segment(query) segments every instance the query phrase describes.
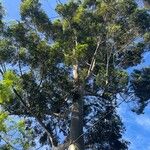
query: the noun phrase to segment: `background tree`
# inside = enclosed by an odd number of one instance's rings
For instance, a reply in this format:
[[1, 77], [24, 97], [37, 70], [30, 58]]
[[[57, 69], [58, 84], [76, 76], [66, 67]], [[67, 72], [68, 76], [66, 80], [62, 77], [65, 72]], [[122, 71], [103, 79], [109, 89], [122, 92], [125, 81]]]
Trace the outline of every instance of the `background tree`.
[[[127, 99], [122, 101], [118, 99], [118, 95], [127, 95], [131, 99], [131, 93], [138, 97], [133, 100], [138, 100], [139, 105], [138, 109], [142, 111], [148, 102], [149, 96], [143, 94], [149, 89], [148, 80], [149, 76], [142, 71], [136, 71], [132, 76], [131, 81], [126, 69], [140, 63], [144, 52], [149, 51], [150, 21], [150, 16], [146, 9], [139, 9], [134, 0], [94, 0], [70, 1], [64, 4], [59, 2], [56, 8], [59, 18], [52, 21], [44, 11], [39, 0], [22, 0], [20, 7], [21, 20], [9, 25], [4, 23], [1, 28], [0, 55], [1, 74], [0, 91], [0, 101], [2, 110], [10, 115], [25, 117], [25, 121], [26, 131], [33, 129], [33, 141], [38, 139], [41, 144], [48, 145], [52, 149], [77, 149], [81, 150], [86, 149], [93, 149], [122, 150], [127, 149], [128, 142], [122, 140], [122, 135], [124, 128], [120, 118], [115, 109]], [[143, 93], [141, 90], [141, 83], [146, 85]], [[147, 81], [143, 83], [143, 77]]]
[[146, 8], [150, 8], [150, 0], [144, 0], [144, 5]]

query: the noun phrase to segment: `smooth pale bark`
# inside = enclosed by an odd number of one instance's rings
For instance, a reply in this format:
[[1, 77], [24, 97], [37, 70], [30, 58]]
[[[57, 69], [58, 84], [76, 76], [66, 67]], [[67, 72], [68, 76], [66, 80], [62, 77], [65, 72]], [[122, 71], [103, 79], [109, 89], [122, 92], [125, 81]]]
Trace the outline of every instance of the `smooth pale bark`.
[[71, 119], [70, 136], [70, 141], [73, 143], [69, 146], [69, 150], [84, 150], [84, 141], [83, 136], [81, 136], [83, 133], [83, 106], [82, 91], [76, 91], [76, 93], [74, 93], [73, 99], [72, 114]]
[[69, 150], [84, 150], [84, 141], [83, 136], [81, 136], [83, 133], [83, 95], [82, 97], [83, 93], [83, 88], [79, 81], [78, 72], [78, 64], [75, 64], [73, 67], [73, 74], [75, 86], [75, 91], [73, 93], [73, 101], [71, 113], [71, 120], [70, 135], [70, 139], [71, 145], [69, 146]]

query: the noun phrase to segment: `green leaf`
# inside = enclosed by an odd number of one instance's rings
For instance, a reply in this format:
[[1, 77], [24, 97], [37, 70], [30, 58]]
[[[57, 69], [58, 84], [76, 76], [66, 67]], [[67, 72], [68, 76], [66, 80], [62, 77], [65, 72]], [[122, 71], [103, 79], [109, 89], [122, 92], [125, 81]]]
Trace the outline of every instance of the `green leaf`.
[[85, 56], [88, 46], [88, 44], [78, 44], [75, 49], [75, 57], [80, 60], [82, 58]]
[[6, 132], [6, 127], [7, 129], [5, 122], [6, 118], [7, 120], [8, 114], [5, 112], [0, 111], [0, 132]]
[[12, 90], [10, 89], [11, 88], [6, 85], [1, 83], [0, 84], [0, 104], [2, 104], [6, 102], [9, 102], [11, 99], [13, 95]]

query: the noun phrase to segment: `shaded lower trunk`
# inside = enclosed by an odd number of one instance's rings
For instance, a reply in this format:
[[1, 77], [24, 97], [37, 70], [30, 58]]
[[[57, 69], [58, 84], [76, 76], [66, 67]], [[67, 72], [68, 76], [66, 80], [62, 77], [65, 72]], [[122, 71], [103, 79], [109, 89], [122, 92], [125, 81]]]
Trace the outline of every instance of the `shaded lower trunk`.
[[83, 104], [82, 91], [76, 91], [76, 93], [75, 91], [73, 95], [73, 99], [72, 114], [71, 119], [70, 136], [70, 141], [73, 143], [69, 146], [69, 150], [84, 150], [84, 141], [83, 136], [81, 136], [83, 133]]

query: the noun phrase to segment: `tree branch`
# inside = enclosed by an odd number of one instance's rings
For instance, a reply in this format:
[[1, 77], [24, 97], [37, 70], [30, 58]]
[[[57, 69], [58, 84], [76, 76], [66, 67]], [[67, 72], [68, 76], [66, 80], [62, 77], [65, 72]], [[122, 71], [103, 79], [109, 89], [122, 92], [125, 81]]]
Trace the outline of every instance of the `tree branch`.
[[[88, 72], [86, 78], [86, 79], [90, 77], [91, 74], [95, 67], [96, 59], [96, 57], [99, 47], [104, 41], [102, 43], [99, 36], [98, 38], [97, 47], [96, 48], [92, 58], [91, 63], [89, 67]], [[101, 43], [100, 44], [100, 42], [101, 42]]]
[[20, 150], [16, 148], [5, 139], [5, 138], [0, 135], [0, 138], [8, 145], [14, 150]]
[[18, 93], [15, 88], [13, 88], [13, 92], [14, 92], [21, 102], [24, 108], [34, 117], [43, 128], [47, 134], [52, 145], [52, 147], [55, 147], [56, 145], [54, 141], [55, 138], [54, 137], [52, 131], [48, 129], [39, 117], [31, 111], [31, 109], [27, 106], [26, 105], [26, 104], [22, 98]]
[[1, 68], [0, 71], [0, 72], [3, 77], [3, 72]]

